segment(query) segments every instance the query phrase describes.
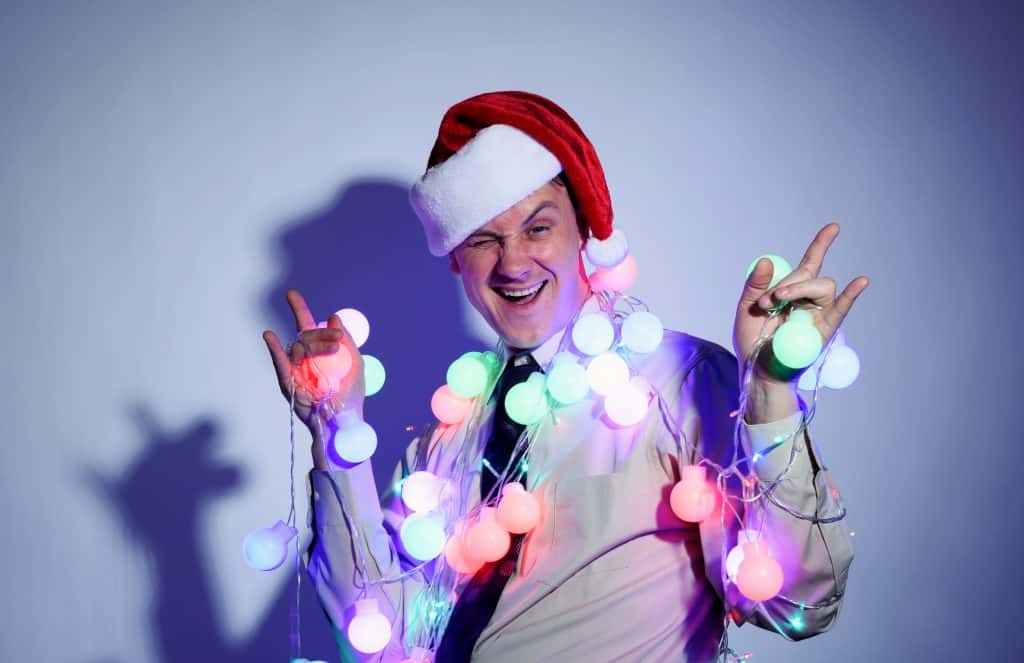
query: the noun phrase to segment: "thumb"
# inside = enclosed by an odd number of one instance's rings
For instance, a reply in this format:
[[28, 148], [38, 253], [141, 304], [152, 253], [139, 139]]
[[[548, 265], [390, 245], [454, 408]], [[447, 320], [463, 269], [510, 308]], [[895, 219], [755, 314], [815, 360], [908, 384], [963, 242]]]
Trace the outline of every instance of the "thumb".
[[746, 279], [740, 300], [742, 304], [753, 304], [767, 291], [772, 280], [774, 269], [771, 261], [765, 257], [758, 260], [753, 269]]

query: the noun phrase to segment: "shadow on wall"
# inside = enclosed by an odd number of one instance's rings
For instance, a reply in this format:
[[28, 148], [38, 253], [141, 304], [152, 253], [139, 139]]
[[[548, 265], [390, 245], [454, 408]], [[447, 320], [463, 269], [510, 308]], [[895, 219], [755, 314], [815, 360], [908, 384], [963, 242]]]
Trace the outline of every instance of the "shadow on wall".
[[429, 403], [433, 391], [444, 382], [448, 364], [467, 350], [484, 349], [465, 331], [458, 289], [462, 287], [449, 270], [447, 260], [433, 257], [428, 253], [422, 227], [408, 204], [408, 186], [394, 181], [366, 179], [354, 181], [344, 188], [328, 207], [288, 223], [276, 241], [283, 270], [265, 300], [274, 328], [285, 337], [293, 335], [295, 322], [285, 299], [285, 291], [293, 288], [302, 293], [315, 317], [324, 321], [331, 312], [348, 306], [361, 310], [370, 321], [371, 334], [361, 350], [382, 360], [388, 376], [383, 390], [366, 400], [365, 416], [378, 432], [380, 445], [372, 460], [378, 489], [383, 491], [405, 447], [432, 418]]
[[[137, 406], [131, 411], [141, 436], [140, 454], [118, 477], [105, 477], [88, 468], [83, 473], [90, 487], [120, 518], [129, 539], [140, 546], [150, 561], [153, 586], [148, 618], [153, 629], [152, 640], [160, 663], [215, 661], [222, 663], [277, 663], [288, 660], [290, 611], [294, 601], [294, 583], [286, 583], [248, 640], [233, 641], [219, 617], [220, 601], [214, 599], [206, 555], [207, 542], [200, 540], [199, 526], [213, 502], [239, 490], [243, 477], [240, 466], [215, 457], [220, 438], [219, 425], [213, 418], [200, 418], [177, 431], [162, 427], [145, 408]], [[303, 589], [300, 617], [302, 622], [303, 650], [333, 659], [337, 650], [332, 634], [308, 583]]]
[[[429, 400], [434, 389], [444, 382], [447, 365], [459, 354], [478, 345], [463, 330], [457, 282], [444, 261], [431, 257], [426, 249], [421, 227], [407, 204], [407, 187], [396, 182], [365, 180], [346, 186], [328, 208], [288, 222], [275, 241], [281, 262], [280, 278], [260, 300], [271, 318], [271, 326], [290, 338], [295, 323], [283, 295], [288, 288], [300, 290], [318, 319], [342, 307], [360, 308], [371, 321], [371, 335], [363, 350], [380, 358], [389, 373], [383, 390], [366, 401], [366, 416], [379, 433], [380, 445], [373, 461], [379, 489], [385, 486], [400, 455], [415, 433], [431, 420]], [[117, 477], [106, 477], [86, 467], [82, 473], [91, 490], [119, 515], [131, 538], [152, 561], [153, 591], [149, 618], [159, 663], [277, 663], [288, 659], [290, 614], [294, 601], [294, 583], [286, 581], [248, 640], [234, 641], [219, 618], [220, 601], [214, 597], [206, 551], [210, 543], [199, 538], [199, 525], [215, 501], [239, 490], [243, 479], [240, 465], [215, 458], [221, 430], [215, 417], [201, 418], [179, 429], [163, 427], [144, 407], [134, 406], [131, 413], [141, 432], [139, 456]], [[330, 627], [304, 574], [300, 609], [304, 655], [336, 661], [338, 649]], [[277, 390], [268, 365], [266, 390]]]

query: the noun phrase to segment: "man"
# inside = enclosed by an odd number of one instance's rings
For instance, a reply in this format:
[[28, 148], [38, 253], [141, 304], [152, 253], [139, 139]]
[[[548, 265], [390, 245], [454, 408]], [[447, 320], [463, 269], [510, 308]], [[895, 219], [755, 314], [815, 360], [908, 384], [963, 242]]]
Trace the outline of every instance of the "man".
[[[315, 539], [308, 566], [322, 604], [338, 632], [344, 658], [357, 656], [345, 638], [357, 599], [374, 598], [392, 626], [390, 640], [371, 660], [400, 661], [417, 645], [416, 655], [437, 661], [708, 661], [723, 653], [725, 624], [749, 621], [797, 640], [827, 629], [836, 618], [852, 556], [836, 491], [813, 455], [795, 386], [800, 370], [785, 370], [762, 342], [789, 314], [773, 314], [786, 302], [808, 311], [823, 340], [831, 338], [868, 281], [859, 276], [837, 297], [834, 281], [819, 276], [825, 252], [839, 231], [834, 223], [819, 231], [796, 270], [774, 285], [771, 261], [760, 259], [746, 281], [735, 313], [734, 356], [712, 343], [670, 331], [650, 353], [625, 353], [646, 397], [647, 413], [631, 425], [616, 425], [595, 392], [528, 425], [517, 423], [505, 407], [507, 392], [529, 373], [549, 373], [556, 352], [587, 362], [572, 331], [577, 318], [602, 311], [615, 320], [615, 293], [593, 293], [580, 252], [599, 265], [622, 265], [628, 248], [613, 227], [610, 200], [597, 154], [574, 120], [550, 100], [524, 92], [499, 92], [466, 99], [446, 112], [424, 176], [414, 185], [410, 200], [424, 226], [431, 252], [447, 258], [472, 304], [501, 338], [499, 371], [462, 424], [439, 425], [409, 446], [395, 481], [424, 469], [452, 482], [443, 521], [449, 535], [460, 517], [472, 523], [483, 501], [507, 481], [518, 480], [540, 501], [541, 520], [528, 534], [516, 536], [501, 560], [459, 574], [443, 558], [421, 565], [404, 553], [398, 534], [411, 512], [390, 489], [381, 508], [369, 465], [332, 462], [329, 451], [339, 430], [362, 416], [363, 378], [358, 352], [336, 316], [321, 330], [298, 293], [288, 292], [301, 338], [287, 353], [273, 332], [264, 332], [281, 387], [313, 434]], [[739, 590], [735, 571], [726, 572], [726, 553], [737, 545], [741, 523], [777, 561], [785, 580], [777, 595], [755, 602]], [[669, 495], [683, 468], [696, 463], [709, 470], [720, 491], [714, 517], [686, 523], [669, 506]], [[341, 352], [356, 360], [338, 387], [324, 395], [296, 376], [304, 361]], [[747, 377], [739, 449], [733, 435], [741, 378]], [[756, 352], [757, 360], [745, 377], [739, 371]]]

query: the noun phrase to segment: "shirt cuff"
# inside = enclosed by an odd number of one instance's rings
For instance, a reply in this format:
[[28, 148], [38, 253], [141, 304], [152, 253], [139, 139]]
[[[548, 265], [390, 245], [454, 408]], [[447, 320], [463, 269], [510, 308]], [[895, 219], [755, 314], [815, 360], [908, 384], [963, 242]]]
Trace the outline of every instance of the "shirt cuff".
[[755, 472], [763, 481], [773, 481], [786, 469], [790, 459], [792, 445], [797, 444], [797, 452], [804, 450], [803, 435], [794, 436], [805, 413], [798, 411], [791, 415], [776, 421], [758, 424], [745, 424], [750, 445], [750, 458]]

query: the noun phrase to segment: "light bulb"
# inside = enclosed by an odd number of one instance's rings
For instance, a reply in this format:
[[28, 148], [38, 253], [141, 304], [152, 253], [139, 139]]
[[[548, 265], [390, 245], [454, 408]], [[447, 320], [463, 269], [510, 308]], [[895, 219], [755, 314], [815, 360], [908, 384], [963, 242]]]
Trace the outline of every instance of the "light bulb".
[[510, 537], [508, 532], [499, 525], [495, 517], [495, 507], [482, 507], [478, 520], [470, 525], [466, 531], [464, 552], [468, 558], [479, 559], [485, 562], [493, 562], [504, 556], [510, 547]]
[[586, 370], [587, 381], [591, 389], [599, 395], [607, 395], [617, 386], [627, 383], [630, 377], [629, 368], [624, 359], [615, 352], [606, 352], [593, 358], [589, 363]]
[[706, 480], [705, 467], [697, 465], [690, 465], [682, 467], [681, 480], [673, 488], [670, 495], [670, 505], [674, 513], [681, 519], [688, 522], [698, 523], [706, 519], [713, 512], [716, 500], [713, 492]]
[[343, 345], [334, 354], [313, 356], [303, 361], [300, 369], [303, 373], [308, 384], [312, 389], [321, 394], [336, 392], [340, 389], [340, 383], [348, 374], [352, 366], [352, 355]]
[[339, 429], [335, 435], [334, 442], [334, 449], [337, 456], [349, 463], [358, 464], [370, 458], [377, 448], [378, 440], [377, 434], [373, 427], [358, 418], [358, 415], [349, 411], [342, 415]]
[[444, 553], [446, 561], [450, 567], [460, 574], [473, 575], [484, 564], [483, 560], [471, 557], [466, 550], [467, 543], [466, 538], [468, 527], [465, 520], [460, 520], [455, 525], [453, 533], [445, 545]]
[[378, 604], [376, 599], [364, 599], [356, 602], [355, 607], [355, 615], [349, 624], [347, 630], [348, 639], [351, 645], [359, 651], [368, 654], [377, 653], [386, 647], [391, 638], [391, 624], [387, 618], [379, 612]]
[[372, 355], [364, 354], [362, 356], [364, 367], [365, 396], [372, 396], [379, 392], [385, 383], [386, 373], [384, 366], [379, 359]]
[[551, 397], [560, 405], [570, 405], [576, 403], [585, 398], [589, 390], [586, 371], [576, 360], [574, 356], [568, 353], [561, 353], [553, 359], [551, 369], [547, 376], [546, 387]]
[[368, 320], [364, 314], [358, 310], [353, 308], [345, 308], [335, 312], [341, 319], [343, 326], [352, 338], [353, 342], [357, 348], [361, 347], [367, 340], [370, 332], [370, 326]]
[[789, 262], [784, 258], [780, 256], [772, 254], [768, 254], [757, 257], [750, 265], [746, 273], [747, 279], [753, 271], [756, 265], [762, 258], [766, 258], [771, 261], [773, 269], [772, 278], [770, 283], [768, 289], [774, 288], [780, 281], [791, 273], [793, 269]]
[[571, 336], [574, 345], [581, 353], [592, 356], [607, 351], [611, 346], [614, 340], [614, 329], [607, 316], [602, 313], [589, 313], [579, 317], [572, 328]]
[[630, 350], [637, 353], [649, 353], [656, 349], [662, 341], [664, 334], [664, 328], [658, 317], [648, 311], [638, 311], [629, 315], [622, 324], [621, 335], [623, 344]]
[[421, 561], [426, 561], [436, 558], [443, 550], [446, 543], [443, 518], [440, 513], [431, 512], [427, 513], [414, 513], [406, 517], [400, 528], [400, 536], [403, 547], [410, 556]]
[[813, 322], [806, 322], [804, 317], [795, 318], [791, 314], [789, 319], [777, 328], [772, 340], [772, 350], [777, 360], [784, 365], [792, 369], [801, 369], [811, 365], [818, 357], [822, 348], [822, 338]]
[[525, 489], [521, 483], [516, 482], [506, 484], [503, 488], [501, 497], [495, 513], [495, 517], [498, 524], [509, 533], [518, 534], [525, 533], [533, 529], [539, 520], [540, 514], [540, 504], [536, 497]]
[[644, 388], [647, 382], [634, 379], [612, 388], [605, 398], [604, 405], [606, 415], [616, 425], [626, 427], [639, 423], [646, 415], [648, 408], [648, 393]]
[[268, 571], [278, 568], [284, 561], [288, 554], [288, 544], [297, 534], [297, 530], [281, 521], [277, 521], [272, 527], [253, 530], [243, 539], [243, 554], [248, 564], [254, 569]]
[[618, 264], [613, 267], [595, 269], [588, 278], [592, 289], [596, 291], [605, 291], [624, 292], [635, 284], [638, 273], [637, 263], [633, 255], [629, 254]]
[[759, 541], [744, 544], [743, 550], [743, 560], [739, 566], [736, 579], [737, 587], [744, 596], [753, 601], [766, 601], [776, 596], [781, 589], [783, 582], [783, 572], [778, 562], [769, 555]]
[[825, 359], [821, 372], [821, 383], [832, 389], [842, 389], [853, 383], [858, 377], [860, 370], [860, 360], [854, 349], [846, 345], [833, 346]]
[[486, 387], [489, 376], [489, 367], [479, 352], [468, 352], [456, 359], [448, 368], [446, 377], [448, 385], [457, 396], [464, 398], [471, 398], [479, 396]]
[[550, 411], [545, 390], [545, 377], [543, 373], [535, 372], [525, 381], [517, 384], [510, 388], [505, 398], [505, 408], [510, 420], [527, 427], [539, 421]]
[[744, 557], [743, 550], [743, 546], [747, 543], [753, 542], [759, 540], [759, 532], [755, 530], [743, 529], [738, 532], [737, 537], [737, 544], [729, 552], [726, 559], [726, 570], [729, 578], [735, 581], [738, 572], [739, 566]]
[[440, 495], [443, 485], [442, 481], [434, 474], [428, 471], [416, 471], [407, 476], [402, 482], [401, 489], [401, 496], [404, 503], [411, 511], [424, 512], [436, 509], [439, 503]]
[[463, 398], [454, 393], [446, 383], [438, 388], [434, 393], [431, 400], [431, 409], [438, 420], [446, 424], [452, 425], [461, 423], [471, 411], [473, 404], [473, 399]]

